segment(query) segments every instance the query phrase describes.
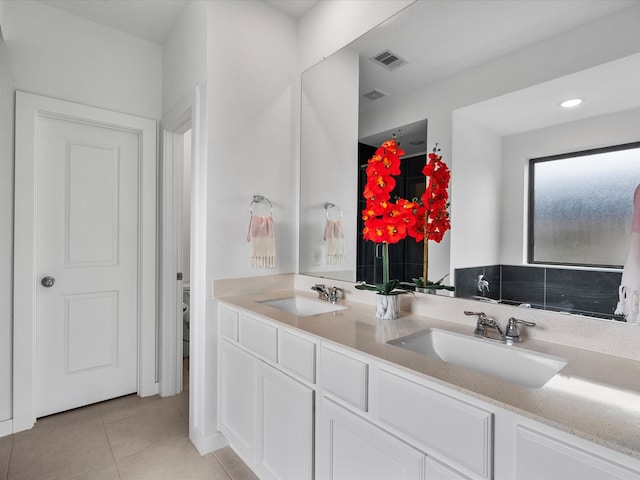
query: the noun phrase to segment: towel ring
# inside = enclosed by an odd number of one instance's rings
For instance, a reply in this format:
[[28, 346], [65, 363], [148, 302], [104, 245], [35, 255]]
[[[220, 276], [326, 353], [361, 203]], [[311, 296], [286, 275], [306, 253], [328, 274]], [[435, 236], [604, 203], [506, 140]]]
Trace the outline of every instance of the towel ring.
[[338, 206], [333, 203], [329, 202], [325, 202], [324, 205], [326, 218], [329, 220], [333, 220], [330, 217], [330, 210], [333, 209], [337, 209], [339, 213], [339, 220], [342, 220], [343, 214], [342, 210]]
[[270, 214], [273, 214], [273, 208], [272, 204], [269, 199], [261, 195], [254, 195], [252, 200], [250, 204], [250, 213], [253, 214], [253, 206], [254, 204], [258, 204], [264, 202], [268, 203], [270, 210]]

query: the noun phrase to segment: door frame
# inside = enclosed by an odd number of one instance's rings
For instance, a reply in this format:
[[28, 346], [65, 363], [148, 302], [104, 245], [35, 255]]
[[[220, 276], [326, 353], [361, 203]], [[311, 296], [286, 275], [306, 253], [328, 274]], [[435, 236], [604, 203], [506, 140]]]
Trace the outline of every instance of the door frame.
[[157, 129], [156, 122], [152, 120], [25, 92], [16, 91], [15, 130], [15, 179], [14, 272], [13, 424], [13, 432], [31, 429], [36, 421], [36, 298], [39, 278], [37, 268], [37, 170], [38, 154], [36, 142], [40, 118], [56, 118], [83, 122], [104, 127], [114, 128], [137, 134], [140, 139], [141, 160], [139, 165], [138, 240], [138, 341], [137, 394], [142, 397], [156, 394], [158, 390], [156, 379], [157, 333], [156, 318], [156, 145]]
[[[184, 149], [183, 136], [188, 129], [195, 130], [194, 108], [190, 96], [179, 104], [162, 122], [162, 190], [160, 194], [162, 208], [161, 219], [161, 235], [160, 291], [161, 343], [162, 357], [160, 361], [160, 379], [159, 392], [162, 397], [178, 394], [182, 389], [183, 336], [182, 331], [182, 296], [179, 287], [184, 284], [176, 278], [178, 272], [183, 271], [182, 258], [182, 229], [183, 167], [185, 162], [195, 163], [196, 153], [196, 134], [191, 135], [191, 158], [184, 158]], [[191, 212], [193, 212], [193, 178], [191, 179], [192, 203]], [[191, 226], [190, 241], [193, 245], [193, 220]], [[195, 252], [190, 248], [192, 259]]]

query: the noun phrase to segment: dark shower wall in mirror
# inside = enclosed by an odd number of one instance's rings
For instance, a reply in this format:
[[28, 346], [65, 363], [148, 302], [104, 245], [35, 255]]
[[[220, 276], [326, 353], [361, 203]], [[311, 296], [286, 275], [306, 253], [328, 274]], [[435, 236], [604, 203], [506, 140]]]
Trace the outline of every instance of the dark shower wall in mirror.
[[[516, 305], [526, 304], [533, 308], [618, 320], [624, 319], [614, 313], [618, 300], [618, 288], [620, 284], [622, 273], [617, 271], [601, 271], [559, 268], [510, 265], [490, 265], [455, 270], [455, 297], [472, 298], [483, 297], [501, 303]], [[489, 289], [483, 293], [477, 288], [480, 274], [488, 283]]]
[[[376, 148], [359, 142], [358, 147], [358, 216], [357, 221], [359, 237], [357, 248], [357, 263], [356, 280], [374, 284], [382, 283], [382, 265], [379, 244], [364, 240], [361, 234], [364, 224], [360, 214], [365, 208], [366, 202], [362, 195], [363, 190], [367, 180], [366, 175], [367, 161], [375, 154]], [[395, 244], [389, 245], [389, 278], [404, 281], [411, 281], [411, 279], [422, 275], [423, 253], [423, 242], [416, 242], [411, 236]], [[425, 178], [422, 171], [426, 161], [426, 155], [422, 154], [408, 158], [401, 158], [401, 175], [396, 177], [396, 187], [392, 193], [392, 198], [399, 197], [409, 199], [420, 198], [425, 189]]]

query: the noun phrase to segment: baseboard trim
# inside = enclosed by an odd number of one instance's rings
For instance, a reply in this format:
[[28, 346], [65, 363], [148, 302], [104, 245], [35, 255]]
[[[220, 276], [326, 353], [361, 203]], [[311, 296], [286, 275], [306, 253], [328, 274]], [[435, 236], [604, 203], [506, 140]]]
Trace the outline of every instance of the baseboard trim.
[[14, 433], [13, 430], [13, 419], [8, 419], [10, 420], [0, 421], [0, 437], [2, 437], [10, 435]]
[[207, 454], [224, 447], [228, 445], [228, 441], [221, 432], [216, 432], [215, 434], [205, 437], [200, 434], [197, 430], [190, 428], [189, 438], [200, 454], [203, 455]]

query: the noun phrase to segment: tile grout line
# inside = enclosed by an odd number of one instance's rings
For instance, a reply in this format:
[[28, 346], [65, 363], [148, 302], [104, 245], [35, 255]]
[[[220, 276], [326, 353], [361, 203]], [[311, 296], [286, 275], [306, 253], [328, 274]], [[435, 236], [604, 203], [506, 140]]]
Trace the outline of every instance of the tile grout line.
[[215, 459], [225, 472], [228, 476], [230, 480], [235, 480], [233, 476], [227, 467], [224, 462], [221, 461], [215, 453], [215, 451], [211, 452], [211, 453]]
[[11, 445], [9, 451], [9, 457], [7, 462], [5, 471], [4, 476], [4, 480], [9, 480], [9, 476], [10, 466], [13, 454], [13, 450], [14, 444], [15, 434], [11, 434]]
[[121, 480], [121, 477], [119, 468], [118, 463], [115, 457], [109, 436], [107, 431], [106, 424], [104, 418], [100, 412], [100, 419], [101, 419], [108, 445], [109, 445], [109, 449], [113, 460], [117, 475], [119, 480]]

